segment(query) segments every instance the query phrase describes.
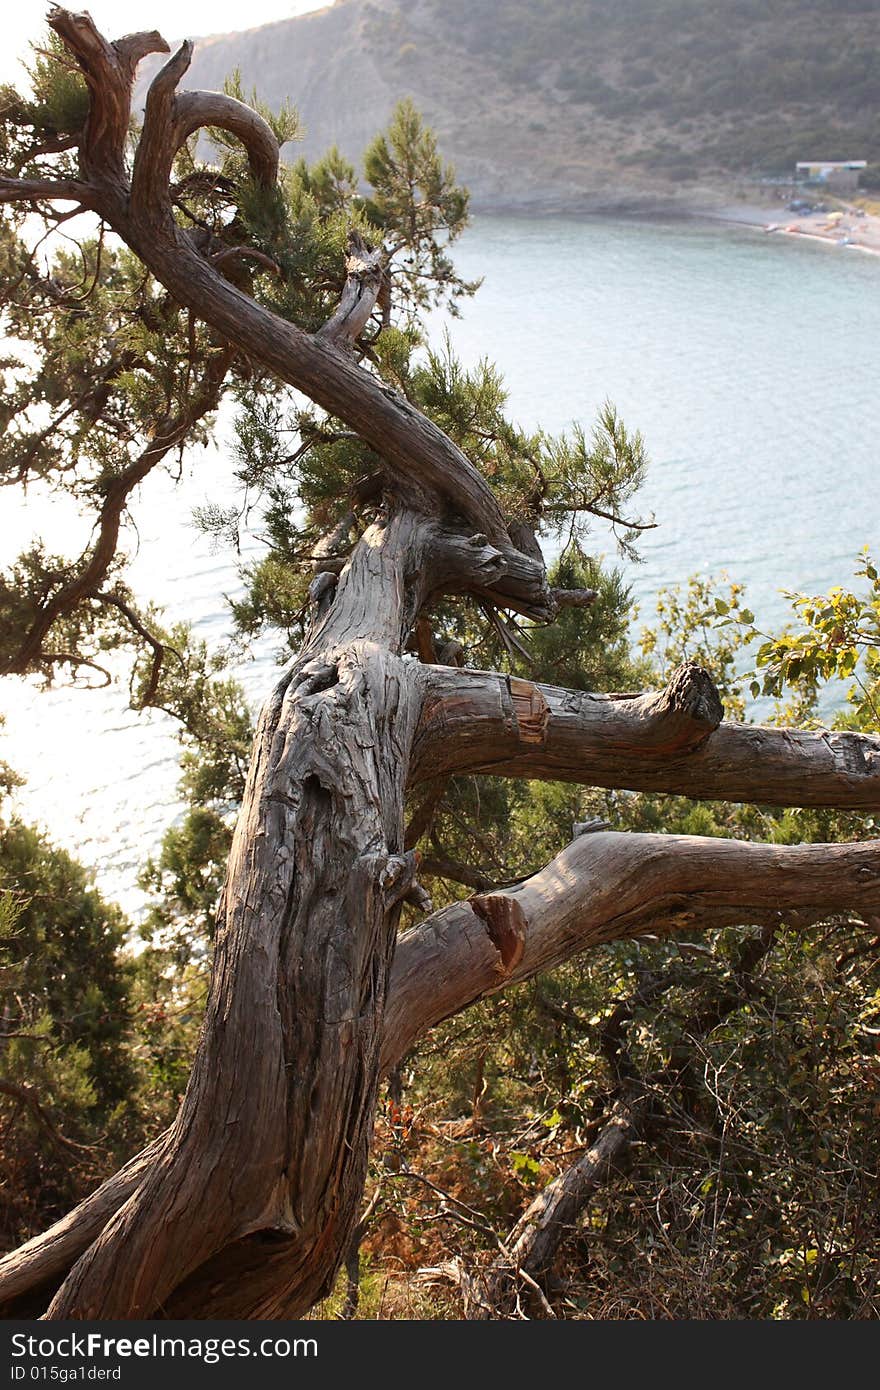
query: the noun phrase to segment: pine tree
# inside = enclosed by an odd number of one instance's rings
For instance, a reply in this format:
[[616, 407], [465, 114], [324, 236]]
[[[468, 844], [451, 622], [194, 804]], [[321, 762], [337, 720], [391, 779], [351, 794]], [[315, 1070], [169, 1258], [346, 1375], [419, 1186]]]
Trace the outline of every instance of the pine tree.
[[[408, 104], [366, 155], [366, 191], [339, 155], [279, 174], [279, 148], [294, 126], [245, 104], [235, 86], [224, 94], [180, 91], [192, 49], [185, 43], [152, 80], [142, 130], [130, 140], [130, 88], [139, 59], [168, 48], [155, 32], [107, 43], [87, 16], [54, 9], [49, 21], [61, 44], [37, 74], [33, 100], [7, 94], [2, 201], [13, 209], [8, 248], [11, 320], [37, 348], [36, 367], [13, 368], [6, 474], [19, 484], [35, 473], [93, 505], [99, 526], [93, 547], [73, 563], [35, 551], [20, 562], [4, 590], [3, 648], [8, 671], [91, 670], [107, 643], [136, 648], [135, 699], [179, 708], [194, 738], [210, 735], [218, 704], [204, 697], [199, 654], [138, 605], [123, 584], [118, 528], [136, 482], [172, 450], [199, 435], [227, 387], [239, 396], [240, 479], [264, 512], [272, 546], [237, 614], [244, 631], [269, 622], [303, 640], [259, 715], [218, 913], [211, 993], [189, 1084], [175, 1124], [101, 1187], [63, 1228], [2, 1262], [0, 1292], [9, 1302], [54, 1283], [49, 1316], [299, 1316], [329, 1289], [356, 1230], [380, 1078], [431, 1025], [598, 942], [700, 926], [775, 923], [783, 907], [803, 926], [838, 911], [878, 912], [877, 844], [770, 845], [707, 837], [608, 832], [584, 833], [524, 881], [452, 904], [396, 939], [403, 904], [428, 910], [417, 840], [431, 831], [446, 779], [491, 776], [784, 804], [865, 808], [877, 802], [877, 740], [854, 732], [828, 740], [766, 729], [724, 725], [717, 691], [703, 668], [684, 663], [657, 694], [600, 696], [577, 687], [620, 665], [620, 626], [591, 616], [599, 597], [615, 593], [585, 552], [584, 522], [604, 515], [628, 546], [645, 522], [628, 510], [645, 465], [643, 442], [607, 407], [592, 436], [527, 434], [507, 421], [502, 385], [489, 365], [465, 372], [450, 350], [426, 352], [418, 323], [424, 307], [468, 294], [446, 252], [466, 220], [466, 199]], [[44, 273], [21, 243], [24, 209], [42, 214], [50, 231], [82, 211], [100, 224], [74, 265], [59, 254]], [[549, 581], [540, 541], [559, 533], [567, 543], [555, 583]], [[509, 668], [485, 671], [462, 663], [478, 645]], [[566, 688], [536, 680], [532, 659], [572, 681]], [[235, 517], [214, 512], [204, 518], [220, 534], [234, 533]], [[207, 128], [220, 158], [206, 163], [195, 140]], [[568, 650], [591, 641], [605, 645], [601, 656]]]

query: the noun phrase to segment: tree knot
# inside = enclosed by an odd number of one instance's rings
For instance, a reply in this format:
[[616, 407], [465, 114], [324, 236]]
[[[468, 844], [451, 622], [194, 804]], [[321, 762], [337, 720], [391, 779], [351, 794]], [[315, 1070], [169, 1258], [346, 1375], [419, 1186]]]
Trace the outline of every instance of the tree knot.
[[543, 746], [546, 740], [549, 717], [549, 707], [539, 689], [534, 683], [510, 676], [508, 684], [520, 741], [525, 744]]
[[523, 957], [528, 923], [523, 910], [515, 898], [502, 894], [473, 895], [468, 901], [474, 912], [485, 922], [490, 939], [498, 951], [500, 958], [497, 968], [503, 979], [509, 977]]

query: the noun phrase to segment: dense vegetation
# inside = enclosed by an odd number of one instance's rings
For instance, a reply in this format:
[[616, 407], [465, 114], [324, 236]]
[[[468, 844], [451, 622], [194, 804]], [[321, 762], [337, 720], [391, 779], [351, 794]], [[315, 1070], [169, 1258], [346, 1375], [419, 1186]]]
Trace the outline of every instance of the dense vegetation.
[[[878, 0], [628, 0], [340, 0], [324, 11], [197, 43], [193, 69], [204, 86], [217, 87], [235, 67], [275, 105], [288, 97], [302, 107], [304, 139], [312, 159], [334, 140], [354, 162], [400, 94], [406, 92], [429, 117], [481, 206], [637, 207], [730, 195], [731, 179], [791, 178], [798, 160], [866, 159], [865, 188], [877, 187], [880, 174]], [[340, 109], [333, 90], [349, 71], [357, 71], [362, 99]]]
[[[880, 1103], [878, 922], [839, 918], [805, 939], [795, 919], [774, 931], [687, 932], [673, 943], [647, 940], [606, 947], [438, 1028], [392, 1076], [379, 1113], [357, 1287], [349, 1276], [321, 1315], [351, 1314], [360, 1295], [360, 1316], [459, 1316], [452, 1287], [438, 1274], [453, 1253], [473, 1268], [491, 1258], [531, 1198], [595, 1141], [624, 1095], [648, 1098], [644, 1126], [621, 1167], [596, 1192], [561, 1247], [547, 1292], [558, 1317], [876, 1318], [880, 1220], [876, 1117]], [[13, 818], [0, 825], [0, 901], [3, 905], [3, 1244], [9, 1246], [41, 1228], [169, 1120], [185, 1083], [207, 985], [213, 910], [228, 850], [229, 822], [240, 788], [235, 737], [228, 737], [189, 759], [182, 790], [190, 808], [142, 875], [154, 898], [134, 960], [122, 948], [121, 920], [87, 885], [83, 871]], [[533, 783], [461, 780], [447, 786], [424, 851], [435, 903], [523, 876], [568, 839], [572, 823], [598, 816], [619, 828], [758, 837], [785, 843], [876, 834], [872, 818], [828, 812], [785, 812]], [[754, 631], [741, 588], [697, 583], [660, 597], [660, 612], [628, 653], [626, 593], [606, 589], [604, 606], [590, 612], [603, 637], [583, 631], [566, 652], [566, 680], [595, 690], [654, 679], [683, 653], [708, 664], [734, 712], [745, 696], [743, 655]], [[758, 677], [795, 701], [802, 722], [810, 723], [823, 683], [861, 647], [851, 694], [836, 723], [876, 730], [880, 594], [874, 581], [865, 595], [839, 590], [808, 606], [835, 639], [802, 622], [766, 644]], [[536, 668], [551, 679], [559, 674], [558, 657], [537, 629], [528, 635]], [[461, 633], [472, 656], [481, 639], [473, 629]]]
[[[96, 537], [80, 557], [57, 557], [34, 545], [0, 582], [0, 656], [5, 670], [47, 681], [93, 676], [127, 652], [135, 704], [170, 709], [181, 721], [186, 811], [142, 876], [154, 895], [137, 956], [122, 948], [126, 925], [90, 886], [85, 872], [6, 811], [0, 826], [0, 1122], [3, 1138], [0, 1237], [9, 1246], [40, 1227], [172, 1119], [189, 1070], [211, 959], [213, 922], [253, 730], [250, 711], [227, 671], [227, 652], [207, 653], [183, 628], [172, 631], [125, 584], [129, 511], [154, 467], [193, 466], [181, 446], [204, 438], [223, 393], [235, 396], [241, 510], [206, 509], [200, 520], [219, 542], [235, 544], [246, 505], [261, 518], [267, 554], [246, 571], [231, 621], [238, 644], [273, 631], [288, 658], [321, 601], [322, 561], [344, 556], [382, 508], [374, 479], [383, 461], [335, 419], [305, 407], [259, 364], [231, 351], [154, 281], [131, 253], [97, 235], [37, 259], [23, 215], [13, 211], [4, 224], [5, 323], [21, 349], [10, 362], [0, 481], [15, 488], [31, 482], [93, 511]], [[372, 1315], [456, 1316], [453, 1279], [488, 1265], [531, 1197], [577, 1161], [627, 1110], [632, 1139], [570, 1224], [543, 1287], [518, 1287], [512, 1311], [573, 1317], [877, 1317], [880, 1227], [878, 919], [843, 913], [805, 935], [794, 912], [773, 928], [737, 927], [709, 933], [694, 919], [672, 939], [614, 942], [440, 1025], [391, 1075], [380, 1104], [366, 1212], [341, 1285], [323, 1311]], [[553, 584], [597, 594], [549, 628], [479, 600], [436, 603], [419, 654], [599, 692], [660, 684], [684, 657], [708, 667], [730, 713], [742, 713], [747, 695], [780, 701], [774, 718], [811, 726], [826, 681], [845, 680], [839, 725], [876, 733], [880, 700], [880, 579], [866, 555], [856, 591], [797, 597], [791, 632], [761, 634], [737, 584], [722, 593], [703, 580], [664, 598], [646, 633], [632, 640], [629, 596], [591, 528], [605, 515], [622, 547], [638, 546], [637, 492], [647, 466], [645, 442], [608, 405], [594, 428], [561, 438], [523, 432], [509, 418], [503, 383], [489, 363], [466, 372], [449, 346], [430, 351], [422, 333], [425, 308], [475, 291], [457, 276], [448, 250], [466, 221], [467, 199], [411, 104], [404, 103], [357, 171], [334, 151], [316, 165], [298, 164], [271, 198], [252, 184], [231, 145], [211, 173], [185, 147], [175, 169], [179, 213], [254, 297], [309, 328], [324, 323], [340, 292], [349, 227], [390, 247], [392, 293], [362, 351], [373, 372], [444, 429], [493, 483], [510, 518], [559, 543]], [[573, 822], [787, 843], [876, 837], [871, 815], [744, 806], [483, 777], [438, 780], [411, 806], [410, 831], [436, 905], [528, 875], [570, 840]], [[6, 155], [34, 178], [83, 116], [79, 83], [49, 59], [37, 66], [32, 99], [6, 93]], [[49, 232], [65, 215], [41, 208]], [[523, 42], [536, 33], [522, 6]]]
[[546, 94], [548, 129], [565, 128], [566, 114], [602, 117], [601, 141], [609, 146], [606, 154], [632, 168], [681, 180], [723, 172], [791, 173], [797, 160], [862, 158], [880, 164], [880, 47], [877, 42], [878, 0], [502, 0], [429, 0], [420, 6], [377, 6], [372, 23], [376, 42], [425, 42], [427, 33], [445, 50], [462, 50], [508, 81], [515, 91]]

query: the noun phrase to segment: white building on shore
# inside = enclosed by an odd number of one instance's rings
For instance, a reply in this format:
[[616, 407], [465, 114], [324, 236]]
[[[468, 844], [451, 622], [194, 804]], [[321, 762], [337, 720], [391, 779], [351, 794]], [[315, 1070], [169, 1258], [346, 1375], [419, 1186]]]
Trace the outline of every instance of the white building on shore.
[[796, 166], [796, 177], [798, 181], [820, 186], [832, 193], [853, 193], [857, 191], [860, 173], [866, 166], [866, 160], [851, 160], [849, 161], [811, 161], [798, 162]]

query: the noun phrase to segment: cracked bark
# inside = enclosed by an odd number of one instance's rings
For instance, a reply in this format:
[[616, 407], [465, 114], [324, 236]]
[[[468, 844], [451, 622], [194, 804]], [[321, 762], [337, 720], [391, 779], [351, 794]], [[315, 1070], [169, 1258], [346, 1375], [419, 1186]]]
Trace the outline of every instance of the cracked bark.
[[[720, 799], [783, 806], [820, 806], [869, 811], [880, 811], [880, 737], [827, 730], [812, 732], [722, 722], [722, 707], [707, 672], [688, 663], [675, 672], [664, 692], [636, 695], [599, 695], [528, 682], [514, 682], [495, 673], [437, 667], [425, 673], [425, 700], [413, 754], [413, 778], [470, 773], [542, 778], [641, 791], [675, 793], [698, 799]], [[540, 738], [533, 719], [522, 715], [526, 703], [545, 707]]]
[[351, 336], [373, 290], [363, 258], [349, 268], [352, 305], [332, 331], [309, 336], [232, 286], [174, 220], [169, 191], [170, 166], [182, 140], [205, 124], [224, 127], [244, 141], [255, 180], [273, 182], [279, 152], [269, 126], [240, 102], [212, 93], [177, 93], [191, 50], [185, 44], [153, 80], [130, 182], [126, 162], [131, 82], [138, 56], [168, 48], [156, 33], [106, 43], [88, 16], [55, 9], [49, 19], [85, 72], [92, 104], [80, 151], [81, 180], [0, 180], [0, 202], [72, 198], [101, 215], [172, 295], [230, 343], [340, 419], [382, 457], [386, 507], [316, 604], [307, 644], [268, 700], [261, 716], [223, 894], [210, 999], [190, 1082], [174, 1126], [53, 1229], [0, 1262], [0, 1300], [34, 1299], [61, 1282], [47, 1310], [50, 1318], [297, 1317], [329, 1288], [356, 1226], [379, 1077], [432, 1025], [483, 996], [591, 947], [624, 935], [778, 919], [783, 903], [803, 921], [848, 909], [880, 912], [877, 845], [781, 847], [603, 833], [584, 835], [527, 882], [443, 910], [395, 942], [400, 902], [418, 894], [416, 852], [404, 842], [403, 805], [407, 785], [461, 771], [544, 777], [793, 804], [878, 806], [880, 742], [849, 735], [797, 735], [719, 725], [721, 709], [707, 676], [689, 667], [658, 695], [596, 697], [490, 674], [421, 665], [402, 654], [425, 600], [440, 593], [461, 593], [544, 620], [572, 597], [551, 594], [534, 537], [506, 520], [488, 482], [440, 429], [357, 363]]
[[[772, 846], [692, 837], [598, 832], [577, 839], [543, 870], [517, 886], [445, 908], [400, 936], [393, 959], [382, 1031], [380, 1068], [386, 1075], [430, 1028], [483, 998], [608, 941], [644, 933], [667, 934], [742, 923], [775, 925], [786, 917], [800, 929], [830, 914], [852, 910], [875, 916], [880, 909], [880, 845], [877, 841], [842, 845]], [[34, 1307], [42, 1289], [68, 1269], [132, 1196], [142, 1196], [174, 1134], [165, 1135], [47, 1233], [0, 1261], [0, 1298], [5, 1313]], [[265, 1237], [225, 1248], [221, 1272], [209, 1269], [179, 1288], [165, 1308], [176, 1315], [210, 1316], [215, 1308], [243, 1307], [238, 1278], [263, 1280], [275, 1301], [289, 1277], [296, 1238], [276, 1231], [276, 1246]], [[496, 924], [515, 923], [509, 940]], [[230, 1157], [224, 1140], [222, 1163]]]
[[170, 1137], [140, 1186], [69, 1275], [49, 1308], [49, 1317], [134, 1317], [188, 1310], [202, 1316], [296, 1317], [327, 1291], [357, 1216], [372, 1126], [385, 991], [401, 901], [412, 886], [416, 856], [403, 853], [403, 788], [419, 702], [398, 654], [419, 604], [425, 527], [403, 511], [367, 533], [341, 576], [334, 604], [263, 710], [230, 860], [207, 1016], [190, 1084]]

